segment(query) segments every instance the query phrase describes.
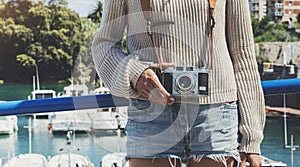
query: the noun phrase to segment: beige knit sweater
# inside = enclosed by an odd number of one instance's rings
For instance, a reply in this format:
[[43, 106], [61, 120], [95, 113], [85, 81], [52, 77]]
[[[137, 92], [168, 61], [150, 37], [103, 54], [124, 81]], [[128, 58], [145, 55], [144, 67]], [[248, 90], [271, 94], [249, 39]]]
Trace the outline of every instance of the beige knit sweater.
[[[242, 136], [240, 151], [250, 153], [260, 153], [260, 147], [263, 137], [263, 129], [265, 120], [264, 99], [261, 87], [257, 64], [255, 58], [253, 37], [249, 13], [248, 0], [218, 0], [215, 12], [216, 22], [214, 33], [213, 45], [214, 55], [209, 55], [209, 39], [208, 35], [210, 31], [209, 20], [209, 5], [208, 0], [153, 0], [153, 23], [160, 23], [152, 29], [155, 33], [155, 39], [160, 51], [161, 60], [164, 62], [171, 62], [183, 66], [192, 66], [199, 67], [213, 65], [209, 72], [209, 96], [203, 97], [186, 98], [184, 102], [204, 104], [215, 103], [238, 100], [239, 102], [240, 121], [239, 130]], [[94, 60], [98, 74], [109, 88], [114, 95], [130, 98], [142, 98], [135, 88], [135, 85], [141, 73], [147, 68], [151, 62], [157, 62], [156, 58], [153, 54], [152, 43], [147, 33], [146, 24], [139, 0], [106, 0], [104, 3], [102, 22], [99, 30], [94, 39], [92, 50]], [[127, 34], [127, 53], [124, 52], [121, 42], [126, 28]]]

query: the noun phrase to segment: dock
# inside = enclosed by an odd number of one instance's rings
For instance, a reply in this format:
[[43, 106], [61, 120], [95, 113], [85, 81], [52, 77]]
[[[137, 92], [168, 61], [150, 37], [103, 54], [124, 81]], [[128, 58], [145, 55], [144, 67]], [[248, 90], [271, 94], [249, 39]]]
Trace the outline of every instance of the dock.
[[298, 109], [296, 109], [288, 107], [274, 107], [266, 106], [266, 114], [270, 116], [279, 116], [283, 117], [284, 116], [284, 112], [286, 112], [287, 115], [292, 116], [300, 117], [300, 110]]

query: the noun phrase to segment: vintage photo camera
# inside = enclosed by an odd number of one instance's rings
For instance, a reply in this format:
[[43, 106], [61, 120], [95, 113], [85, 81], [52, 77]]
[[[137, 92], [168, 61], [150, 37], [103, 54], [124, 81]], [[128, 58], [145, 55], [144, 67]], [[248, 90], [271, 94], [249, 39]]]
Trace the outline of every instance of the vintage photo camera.
[[198, 69], [193, 67], [177, 66], [173, 67], [169, 67], [165, 69], [164, 69], [163, 73], [159, 74], [158, 76], [160, 80], [160, 81], [167, 91], [173, 95], [174, 96], [196, 96], [194, 95], [201, 96], [207, 96], [208, 94], [208, 73], [206, 69], [202, 68]]

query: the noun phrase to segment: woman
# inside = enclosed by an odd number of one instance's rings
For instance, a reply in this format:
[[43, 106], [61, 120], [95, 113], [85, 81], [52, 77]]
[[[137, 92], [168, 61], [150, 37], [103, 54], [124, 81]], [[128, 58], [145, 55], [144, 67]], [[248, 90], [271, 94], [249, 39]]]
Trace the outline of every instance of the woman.
[[[239, 1], [235, 0], [217, 1], [214, 13], [210, 2], [205, 0], [154, 0], [149, 6], [140, 3], [147, 0], [105, 0], [102, 22], [99, 30], [95, 37], [92, 48], [93, 56], [97, 71], [99, 75], [114, 95], [129, 98], [130, 102], [128, 111], [127, 138], [127, 157], [131, 167], [146, 166], [179, 166], [184, 163], [190, 166], [233, 166], [237, 164], [244, 167], [247, 160], [253, 167], [261, 166], [260, 157], [260, 147], [263, 137], [263, 129], [265, 120], [264, 105], [264, 100], [254, 52], [254, 45], [250, 19], [248, 1], [244, 0]], [[181, 83], [172, 85], [173, 90], [166, 90], [158, 76], [164, 75], [165, 69], [179, 70], [182, 68], [170, 68], [174, 66], [183, 67], [185, 72], [200, 74], [208, 74], [207, 80], [201, 78], [201, 82], [208, 83], [199, 90], [205, 90], [203, 94], [192, 91], [183, 95], [175, 95], [180, 87], [185, 91], [185, 86], [190, 83], [186, 81]], [[121, 42], [126, 28], [127, 34], [126, 44], [127, 52], [123, 50]], [[192, 78], [195, 84], [201, 83], [197, 78]], [[185, 67], [191, 67], [196, 70], [189, 70]], [[176, 78], [177, 71], [171, 75]], [[180, 76], [184, 72], [177, 72]]]

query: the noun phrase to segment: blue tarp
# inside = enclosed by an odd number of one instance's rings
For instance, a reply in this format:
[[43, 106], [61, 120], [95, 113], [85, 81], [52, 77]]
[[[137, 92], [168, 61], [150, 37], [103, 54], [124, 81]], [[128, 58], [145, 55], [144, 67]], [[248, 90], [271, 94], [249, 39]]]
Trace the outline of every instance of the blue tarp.
[[265, 95], [279, 94], [283, 94], [296, 93], [300, 92], [300, 79], [285, 79], [281, 80], [274, 80], [264, 81], [262, 82], [262, 86], [264, 90]]
[[[35, 100], [26, 100], [3, 102], [0, 103], [0, 116], [11, 115], [27, 114], [48, 112], [61, 111], [66, 111], [84, 109], [99, 108], [103, 108], [119, 106], [127, 106], [129, 101], [124, 98], [116, 97], [109, 94], [105, 94], [101, 95], [95, 95], [72, 97], [67, 97], [47, 99]], [[265, 95], [295, 93], [300, 92], [300, 79], [287, 79], [283, 80], [279, 80], [263, 81], [262, 85]]]

